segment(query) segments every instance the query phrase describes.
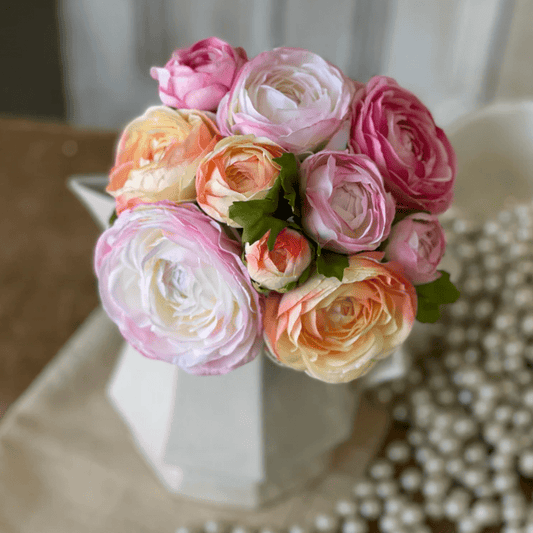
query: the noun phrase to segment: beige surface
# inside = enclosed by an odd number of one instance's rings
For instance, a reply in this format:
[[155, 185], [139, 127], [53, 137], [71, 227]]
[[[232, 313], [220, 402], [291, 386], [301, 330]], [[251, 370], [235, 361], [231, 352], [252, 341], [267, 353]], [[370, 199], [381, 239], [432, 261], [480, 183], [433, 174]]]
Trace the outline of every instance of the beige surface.
[[281, 527], [296, 523], [308, 524], [317, 513], [331, 511], [337, 498], [348, 494], [354, 478], [363, 470], [371, 452], [376, 451], [388, 428], [386, 413], [367, 401], [363, 402], [353, 439], [340, 449], [333, 461], [330, 473], [303, 492], [261, 512], [243, 513], [184, 500], [166, 492], [135, 448], [124, 425], [108, 403], [104, 390], [122, 340], [104, 313], [98, 308], [27, 391], [9, 410], [0, 425], [0, 533], [93, 533], [97, 532], [130, 533], [174, 533], [178, 526], [202, 523], [209, 518], [236, 520], [253, 526], [270, 525]]

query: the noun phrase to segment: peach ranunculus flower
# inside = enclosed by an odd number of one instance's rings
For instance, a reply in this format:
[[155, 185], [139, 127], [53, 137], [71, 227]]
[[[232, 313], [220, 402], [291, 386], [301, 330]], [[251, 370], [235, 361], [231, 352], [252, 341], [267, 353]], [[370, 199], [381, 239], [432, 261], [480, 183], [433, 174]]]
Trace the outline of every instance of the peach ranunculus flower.
[[267, 246], [270, 230], [260, 239], [252, 244], [245, 243], [245, 259], [251, 279], [265, 289], [285, 292], [287, 285], [297, 281], [311, 262], [312, 258], [311, 248], [306, 238], [298, 232], [289, 228], [284, 228], [277, 236], [272, 250], [270, 251]]
[[164, 106], [151, 107], [141, 116], [131, 122], [124, 131], [119, 141], [115, 162], [110, 174], [110, 181], [106, 190], [115, 197], [118, 213], [139, 203], [151, 203], [167, 200], [177, 203], [196, 200], [195, 177], [198, 165], [203, 157], [212, 150], [221, 136], [214, 122], [214, 115], [208, 112], [184, 109], [174, 110]]
[[281, 168], [273, 159], [281, 156], [285, 152], [282, 148], [271, 140], [251, 135], [237, 135], [224, 138], [217, 143], [213, 151], [202, 160], [197, 170], [196, 181], [197, 201], [201, 208], [210, 216], [233, 227], [242, 227], [229, 218], [229, 208], [234, 202], [239, 201], [259, 200], [265, 197], [278, 176]]
[[338, 383], [354, 380], [369, 371], [377, 361], [389, 355], [405, 341], [411, 330], [416, 316], [417, 298], [413, 285], [405, 278], [399, 265], [393, 262], [383, 264], [379, 262], [384, 254], [377, 252], [369, 252], [350, 256], [349, 265], [345, 270], [342, 282], [336, 278], [314, 275], [301, 286], [284, 294], [270, 293], [267, 299], [263, 322], [266, 346], [279, 362], [325, 382]]

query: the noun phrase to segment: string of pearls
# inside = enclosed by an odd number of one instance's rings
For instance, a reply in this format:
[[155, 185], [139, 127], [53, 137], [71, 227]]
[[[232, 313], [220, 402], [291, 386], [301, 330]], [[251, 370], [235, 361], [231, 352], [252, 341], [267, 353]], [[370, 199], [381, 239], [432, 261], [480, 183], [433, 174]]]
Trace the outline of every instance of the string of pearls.
[[[441, 331], [432, 340], [432, 355], [424, 358], [401, 380], [380, 386], [373, 392], [375, 400], [390, 405], [398, 438], [389, 441], [382, 454], [370, 464], [364, 478], [355, 481], [352, 493], [336, 503], [330, 513], [316, 516], [311, 524], [290, 526], [286, 533], [367, 533], [374, 531], [389, 533], [429, 533], [441, 523], [439, 530], [466, 533], [497, 531], [504, 533], [533, 533], [533, 508], [531, 501], [533, 466], [533, 207], [523, 205], [499, 214], [498, 218], [475, 230], [459, 219], [453, 223], [448, 253], [453, 253], [462, 269], [457, 283], [463, 297], [444, 311]], [[210, 521], [200, 527], [176, 529], [176, 533], [252, 533], [246, 526]], [[256, 533], [277, 533], [274, 528], [264, 527]]]

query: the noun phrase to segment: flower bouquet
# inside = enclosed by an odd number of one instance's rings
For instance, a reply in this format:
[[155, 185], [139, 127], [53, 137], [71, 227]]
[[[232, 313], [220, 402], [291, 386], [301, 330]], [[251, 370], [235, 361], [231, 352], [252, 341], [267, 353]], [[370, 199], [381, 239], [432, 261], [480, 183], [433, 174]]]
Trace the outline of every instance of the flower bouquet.
[[169, 362], [194, 375], [221, 375], [252, 361], [263, 351], [280, 364], [332, 384], [358, 379], [405, 341], [417, 317], [421, 322], [436, 321], [440, 304], [452, 302], [459, 296], [447, 273], [437, 270], [447, 244], [438, 218], [452, 203], [456, 156], [444, 132], [436, 126], [428, 109], [412, 94], [390, 78], [377, 75], [364, 84], [349, 79], [341, 70], [317, 55], [304, 49], [278, 48], [249, 59], [242, 48], [234, 48], [218, 38], [208, 38], [175, 53], [164, 67], [152, 69], [163, 105], [150, 108], [123, 130], [107, 190], [116, 199], [116, 217], [96, 245], [95, 265], [102, 304], [129, 344], [146, 357]]
[[[437, 217], [451, 205], [455, 172], [455, 155], [444, 133], [434, 124], [431, 114], [416, 97], [388, 77], [376, 76], [364, 84], [349, 79], [341, 70], [310, 51], [281, 47], [249, 59], [244, 51], [213, 37], [174, 53], [167, 65], [150, 72], [159, 83], [160, 106], [152, 107], [124, 128], [106, 189], [115, 198], [115, 212], [96, 246], [95, 265], [102, 305], [128, 343], [122, 353], [108, 389], [109, 398], [126, 421], [138, 445], [168, 488], [187, 496], [254, 508], [326, 471], [331, 451], [353, 433], [359, 387], [344, 385], [360, 377], [402, 345], [416, 321], [436, 321], [440, 305], [455, 300], [458, 294], [447, 273], [436, 270], [445, 250], [445, 236]], [[400, 351], [390, 365], [381, 364], [372, 380], [386, 379], [405, 363]]]

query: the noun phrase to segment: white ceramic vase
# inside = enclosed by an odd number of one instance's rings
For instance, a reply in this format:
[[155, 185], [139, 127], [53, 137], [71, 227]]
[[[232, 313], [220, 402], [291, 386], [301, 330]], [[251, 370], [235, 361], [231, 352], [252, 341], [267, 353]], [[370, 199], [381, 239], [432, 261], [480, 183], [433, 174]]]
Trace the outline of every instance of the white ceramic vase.
[[[278, 366], [263, 356], [224, 376], [196, 376], [188, 374], [170, 364], [145, 358], [125, 343], [108, 387], [108, 395], [115, 409], [127, 424], [138, 447], [168, 489], [185, 496], [250, 509], [256, 508], [298, 488], [327, 469], [331, 452], [352, 435], [359, 394], [364, 386], [404, 375], [409, 359], [400, 349], [355, 386], [351, 384], [333, 385], [318, 381], [302, 373]], [[68, 186], [88, 209], [102, 229], [106, 228], [114, 207], [114, 200], [104, 193], [107, 177], [97, 176], [72, 177]]]

